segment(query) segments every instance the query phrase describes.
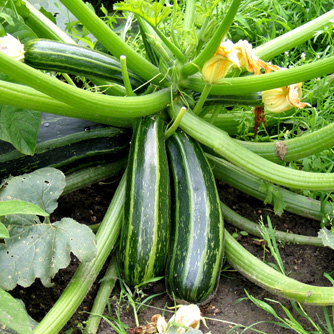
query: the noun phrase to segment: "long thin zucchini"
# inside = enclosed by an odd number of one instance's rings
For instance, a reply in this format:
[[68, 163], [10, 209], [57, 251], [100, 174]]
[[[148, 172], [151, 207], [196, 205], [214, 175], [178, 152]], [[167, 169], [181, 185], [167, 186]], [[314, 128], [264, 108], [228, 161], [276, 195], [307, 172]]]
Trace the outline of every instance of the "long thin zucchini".
[[[115, 58], [107, 54], [81, 46], [45, 39], [34, 39], [27, 42], [24, 47], [25, 51], [24, 58], [24, 62], [33, 67], [39, 69], [48, 70], [77, 75], [81, 75], [90, 78], [92, 77], [114, 81], [119, 83], [123, 83], [120, 62]], [[132, 72], [128, 71], [131, 83], [135, 89], [143, 84], [143, 80]]]
[[200, 145], [194, 141], [181, 131], [177, 131], [167, 141], [167, 150], [173, 177], [172, 187], [174, 191], [172, 214], [171, 244], [166, 273], [166, 286], [168, 294], [177, 300], [195, 303], [205, 303], [213, 297], [218, 284], [222, 262], [224, 245], [223, 238], [223, 221], [217, 189], [211, 169]]
[[136, 285], [147, 281], [164, 273], [166, 259], [168, 250], [170, 210], [169, 174], [164, 139], [164, 124], [159, 115], [151, 117], [146, 117], [139, 120], [135, 127], [131, 143], [127, 169], [126, 196], [124, 208], [124, 221], [122, 227], [119, 250], [119, 261], [122, 277], [130, 285]]
[[102, 124], [65, 117], [48, 114], [42, 114], [42, 122], [37, 139], [35, 153], [33, 156], [25, 155], [16, 150], [11, 144], [5, 142], [1, 142], [0, 149], [0, 180], [12, 175], [14, 176], [25, 173], [30, 172], [39, 168], [50, 166], [58, 168], [65, 172], [72, 171], [99, 162], [110, 162], [122, 157], [127, 154], [131, 137], [130, 131], [117, 128], [103, 126]]

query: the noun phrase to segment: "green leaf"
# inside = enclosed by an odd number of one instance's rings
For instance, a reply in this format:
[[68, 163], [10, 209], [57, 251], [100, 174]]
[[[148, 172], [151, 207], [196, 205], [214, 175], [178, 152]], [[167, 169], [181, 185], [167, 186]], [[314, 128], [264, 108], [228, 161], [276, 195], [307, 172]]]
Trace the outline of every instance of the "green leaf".
[[334, 231], [333, 227], [330, 229], [328, 229], [325, 227], [318, 232], [318, 237], [322, 239], [323, 245], [331, 248], [334, 249], [334, 237], [333, 233]]
[[41, 119], [41, 114], [40, 112], [23, 109], [19, 109], [15, 107], [3, 105], [0, 105], [0, 140], [2, 140], [10, 143], [18, 150], [24, 154], [32, 155], [34, 153], [38, 132], [40, 127]]
[[28, 214], [44, 216], [48, 216], [49, 214], [47, 213], [38, 206], [34, 204], [27, 202], [19, 200], [7, 200], [9, 201], [4, 201], [0, 202], [0, 216], [2, 216], [14, 214]]
[[5, 243], [0, 245], [0, 287], [6, 290], [11, 290], [18, 284], [24, 287], [28, 287], [34, 282], [35, 278], [39, 278], [44, 286], [48, 287], [52, 285], [51, 280], [61, 268], [66, 268], [69, 264], [71, 259], [70, 256], [71, 251], [80, 261], [85, 262], [91, 261], [96, 256], [96, 245], [95, 236], [90, 228], [77, 222], [70, 218], [63, 218], [62, 220], [52, 224], [41, 224], [36, 217], [30, 226], [14, 226], [10, 231], [10, 238], [5, 239]]
[[[20, 334], [28, 334], [33, 332], [29, 316], [24, 308], [19, 301], [15, 299], [8, 293], [0, 288], [0, 327], [2, 330], [1, 332], [5, 331], [9, 328]], [[5, 326], [5, 328], [2, 327]]]
[[274, 210], [275, 214], [281, 215], [284, 211], [286, 205], [282, 197], [282, 194], [280, 190], [276, 187], [270, 183], [264, 182], [259, 188], [260, 191], [266, 193], [266, 197], [264, 201], [265, 204], [271, 204], [274, 206]]
[[[57, 200], [61, 194], [66, 184], [64, 174], [55, 168], [47, 167], [35, 171], [31, 173], [18, 176], [10, 179], [4, 184], [0, 190], [0, 201], [17, 200], [25, 201], [37, 205], [49, 214], [55, 210], [57, 206]], [[15, 215], [7, 217], [7, 221], [17, 220]], [[28, 219], [32, 219], [28, 215]]]
[[25, 23], [18, 19], [14, 18], [12, 19], [13, 24], [9, 25], [10, 24], [5, 24], [4, 27], [7, 33], [11, 34], [12, 35], [16, 38], [22, 43], [24, 44], [30, 40], [33, 39], [37, 38], [37, 35], [33, 32], [31, 28], [26, 25]]
[[128, 11], [138, 15], [148, 22], [150, 24], [155, 27], [164, 19], [170, 14], [171, 8], [164, 6], [164, 2], [157, 2], [150, 0], [128, 0], [125, 2], [117, 3], [113, 5], [114, 10]]
[[0, 222], [0, 239], [4, 238], [8, 238], [9, 237], [9, 233], [5, 225]]
[[[4, 243], [0, 243], [0, 287], [6, 290], [13, 289], [18, 284], [24, 287], [30, 286], [36, 278], [40, 278], [44, 286], [51, 286], [51, 280], [60, 269], [69, 266], [71, 251], [82, 262], [90, 261], [96, 256], [96, 238], [90, 228], [77, 222], [70, 218], [64, 218], [52, 224], [47, 217], [42, 223], [38, 216], [23, 214], [14, 214], [1, 217], [1, 221], [8, 229], [11, 237], [4, 239]], [[44, 168], [31, 173], [11, 178], [5, 182], [0, 190], [0, 202], [19, 200], [33, 203], [48, 213], [52, 213], [57, 208], [57, 200], [62, 192], [65, 185], [65, 177], [62, 172], [54, 168]]]

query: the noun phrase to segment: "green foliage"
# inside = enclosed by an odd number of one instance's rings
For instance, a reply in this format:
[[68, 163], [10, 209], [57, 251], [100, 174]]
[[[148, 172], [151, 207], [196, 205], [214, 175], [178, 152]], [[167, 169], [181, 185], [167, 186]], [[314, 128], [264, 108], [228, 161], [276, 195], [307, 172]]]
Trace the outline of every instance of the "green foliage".
[[[77, 256], [83, 262], [92, 260], [96, 254], [95, 237], [89, 228], [69, 218], [64, 218], [52, 224], [47, 217], [43, 222], [37, 215], [19, 214], [14, 214], [1, 217], [1, 222], [9, 229], [10, 237], [5, 239], [5, 243], [0, 244], [0, 280], [1, 288], [11, 290], [18, 284], [25, 287], [30, 286], [38, 276], [46, 287], [51, 285], [51, 280], [60, 268], [68, 267], [71, 252]], [[53, 212], [57, 206], [57, 200], [65, 185], [64, 174], [54, 168], [44, 168], [37, 171], [7, 180], [0, 190], [0, 201], [17, 200], [29, 202], [38, 206], [49, 214]]]
[[0, 324], [2, 333], [10, 333], [9, 331], [10, 329], [14, 331], [18, 334], [28, 334], [33, 333], [33, 326], [31, 322], [30, 318], [25, 309], [19, 301], [15, 299], [7, 292], [0, 288]]
[[171, 8], [164, 5], [164, 1], [157, 2], [152, 0], [142, 0], [138, 1], [134, 0], [127, 0], [127, 1], [119, 3], [114, 4], [114, 9], [121, 11], [128, 11], [140, 16], [141, 17], [154, 27], [157, 27], [159, 23], [163, 20], [170, 14]]

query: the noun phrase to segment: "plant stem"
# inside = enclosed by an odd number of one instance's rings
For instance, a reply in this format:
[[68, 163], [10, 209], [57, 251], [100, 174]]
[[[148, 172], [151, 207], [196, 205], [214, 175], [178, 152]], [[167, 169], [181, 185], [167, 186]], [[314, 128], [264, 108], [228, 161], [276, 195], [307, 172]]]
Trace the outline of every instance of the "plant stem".
[[[261, 75], [255, 75], [242, 77], [228, 78], [224, 78], [220, 84], [213, 84], [210, 94], [215, 95], [240, 95], [267, 90], [305, 81], [312, 79], [316, 77], [320, 77], [334, 72], [334, 55], [325, 59], [322, 59], [315, 62], [288, 69]], [[180, 84], [184, 88], [189, 88], [197, 92], [201, 92], [205, 86], [205, 82], [199, 77], [190, 77]]]
[[36, 89], [60, 101], [81, 109], [89, 113], [103, 115], [111, 117], [120, 117], [128, 118], [139, 117], [152, 114], [160, 111], [170, 102], [170, 93], [169, 89], [163, 89], [155, 93], [142, 96], [128, 97], [109, 96], [100, 94], [96, 94], [76, 87], [71, 86], [59, 80], [30, 67], [0, 52], [0, 67], [2, 71], [20, 82]]
[[133, 92], [131, 85], [127, 68], [126, 56], [122, 55], [120, 57], [121, 68], [123, 79], [124, 85], [126, 89], [127, 95], [128, 96], [133, 96], [135, 95]]
[[48, 18], [44, 15], [26, 0], [24, 0], [26, 6], [29, 10], [29, 16], [26, 18], [25, 23], [41, 38], [45, 38], [53, 40], [57, 40], [71, 44], [77, 44], [70, 37]]
[[[262, 237], [261, 232], [259, 225], [243, 217], [234, 211], [225, 204], [221, 202], [222, 213], [225, 220], [234, 226], [243, 231], [245, 231], [253, 235], [258, 237]], [[284, 232], [275, 230], [273, 232], [278, 240], [282, 242], [292, 243], [302, 245], [308, 245], [312, 246], [323, 247], [323, 243], [321, 238], [309, 236], [294, 234], [288, 232]]]
[[[322, 128], [311, 133], [304, 134], [298, 137], [282, 141], [268, 142], [264, 143], [243, 141], [237, 141], [243, 146], [257, 154], [271, 161], [278, 162], [282, 161], [287, 162], [296, 160], [315, 154], [319, 153], [324, 150], [332, 148], [334, 145], [334, 124], [330, 124]], [[276, 149], [278, 144], [284, 145], [286, 152], [283, 159], [281, 159], [277, 156]]]
[[334, 305], [334, 291], [333, 287], [324, 287], [314, 286], [302, 283], [294, 279], [288, 277], [280, 273], [254, 256], [244, 248], [225, 230], [225, 256], [230, 265], [251, 281], [269, 291], [280, 296], [300, 302], [319, 306], [324, 305]]
[[182, 70], [183, 76], [188, 76], [193, 74], [197, 72], [205, 63], [208, 60], [213, 56], [229, 29], [229, 28], [233, 21], [239, 7], [241, 0], [232, 0], [229, 8], [223, 20], [217, 29], [215, 33], [198, 56], [190, 62], [185, 65]]
[[193, 29], [194, 25], [195, 11], [195, 5], [196, 1], [192, 0], [187, 0], [186, 3], [186, 8], [184, 17], [183, 28], [185, 31], [189, 31]]
[[198, 115], [203, 106], [208, 95], [209, 95], [212, 85], [207, 83], [206, 83], [201, 93], [200, 97], [195, 106], [193, 110], [193, 112]]
[[117, 118], [106, 115], [101, 115], [93, 113], [89, 110], [85, 110], [81, 108], [76, 108], [52, 98], [32, 88], [22, 85], [0, 80], [0, 103], [24, 109], [29, 109], [38, 111], [51, 113], [59, 115], [77, 118], [101, 123], [121, 127], [132, 127], [132, 119]]
[[66, 185], [62, 194], [62, 196], [92, 184], [105, 180], [109, 178], [113, 178], [118, 176], [125, 170], [127, 162], [127, 157], [123, 157], [113, 162], [107, 163], [84, 168], [80, 170], [66, 175]]
[[[269, 161], [250, 151], [239, 144], [226, 133], [200, 118], [190, 111], [183, 116], [179, 126], [189, 135], [202, 144], [210, 148], [219, 155], [252, 174], [273, 183], [295, 189], [314, 190], [334, 190], [334, 174], [328, 173], [307, 172], [293, 169], [279, 165]], [[176, 117], [174, 108], [168, 108], [172, 118]]]
[[[209, 161], [212, 165], [212, 169], [216, 178], [247, 194], [263, 201], [267, 198], [267, 191], [259, 191], [260, 187], [264, 184], [263, 180], [250, 174], [238, 167], [223, 159], [207, 154], [206, 155]], [[323, 215], [332, 215], [332, 207], [328, 203], [324, 209], [324, 213], [321, 212], [321, 202], [317, 200], [301, 195], [280, 187], [273, 186], [281, 192], [282, 198], [286, 205], [285, 210], [298, 215], [320, 221], [323, 219]]]
[[184, 114], [187, 110], [187, 108], [186, 107], [182, 107], [179, 112], [176, 118], [173, 122], [173, 123], [165, 132], [165, 140], [167, 140], [177, 129], [182, 118]]
[[125, 177], [123, 176], [96, 236], [97, 238], [97, 255], [91, 262], [80, 264], [72, 279], [60, 297], [51, 309], [38, 325], [34, 328], [34, 334], [57, 334], [61, 330], [77, 309], [89, 290], [118, 239], [123, 213], [123, 207], [125, 191]]
[[129, 68], [135, 73], [144, 79], [148, 81], [155, 77], [156, 77], [153, 82], [157, 83], [164, 78], [159, 73], [159, 69], [135, 51], [113, 32], [96, 14], [92, 12], [88, 6], [81, 0], [60, 0], [94, 36], [115, 56], [119, 58], [121, 55], [125, 55], [127, 58]]
[[334, 10], [330, 10], [330, 11], [309, 22], [286, 33], [276, 38], [269, 41], [254, 49], [255, 52], [258, 57], [264, 60], [269, 60], [285, 51], [305, 42], [310, 39], [314, 37], [314, 33], [319, 30], [326, 25], [329, 24], [329, 20], [334, 19]]
[[116, 258], [112, 257], [111, 261], [103, 278], [92, 308], [88, 319], [85, 328], [84, 333], [89, 334], [93, 334], [97, 333], [101, 318], [110, 295], [113, 289], [117, 279], [117, 265]]

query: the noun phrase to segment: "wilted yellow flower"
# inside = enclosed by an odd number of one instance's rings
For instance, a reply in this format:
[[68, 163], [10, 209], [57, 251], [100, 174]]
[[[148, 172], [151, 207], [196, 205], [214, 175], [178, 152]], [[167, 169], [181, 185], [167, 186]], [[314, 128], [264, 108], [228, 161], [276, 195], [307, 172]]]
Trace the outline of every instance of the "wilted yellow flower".
[[210, 84], [216, 83], [220, 80], [225, 77], [230, 67], [233, 63], [232, 61], [225, 57], [220, 55], [215, 55], [215, 56], [210, 59], [210, 60], [206, 62], [202, 69], [202, 74], [204, 78], [205, 81]]
[[260, 74], [262, 68], [267, 73], [280, 70], [278, 66], [270, 64], [265, 62], [255, 55], [251, 44], [245, 40], [240, 40], [235, 45], [232, 41], [228, 40], [221, 43], [215, 54], [203, 67], [202, 72], [205, 80], [209, 83], [216, 83], [226, 75], [231, 66], [240, 69], [245, 69], [249, 72], [253, 73], [256, 75]]
[[301, 86], [302, 88], [302, 82], [297, 84], [293, 84], [289, 86], [286, 86], [279, 88], [268, 90], [262, 92], [262, 100], [266, 109], [267, 110], [274, 113], [280, 113], [288, 110], [294, 107], [301, 109], [306, 106], [310, 106], [310, 104], [301, 102], [300, 100], [302, 93]]
[[21, 61], [24, 57], [24, 45], [17, 39], [8, 33], [6, 36], [0, 37], [0, 52], [4, 53], [9, 56]]
[[[200, 325], [200, 322], [202, 318], [200, 312], [200, 310], [197, 305], [193, 304], [189, 305], [182, 305], [169, 321], [169, 322], [173, 322], [187, 327], [191, 327], [195, 329], [198, 329]], [[186, 329], [182, 327], [178, 327], [177, 332], [177, 333], [181, 334], [186, 332]]]

